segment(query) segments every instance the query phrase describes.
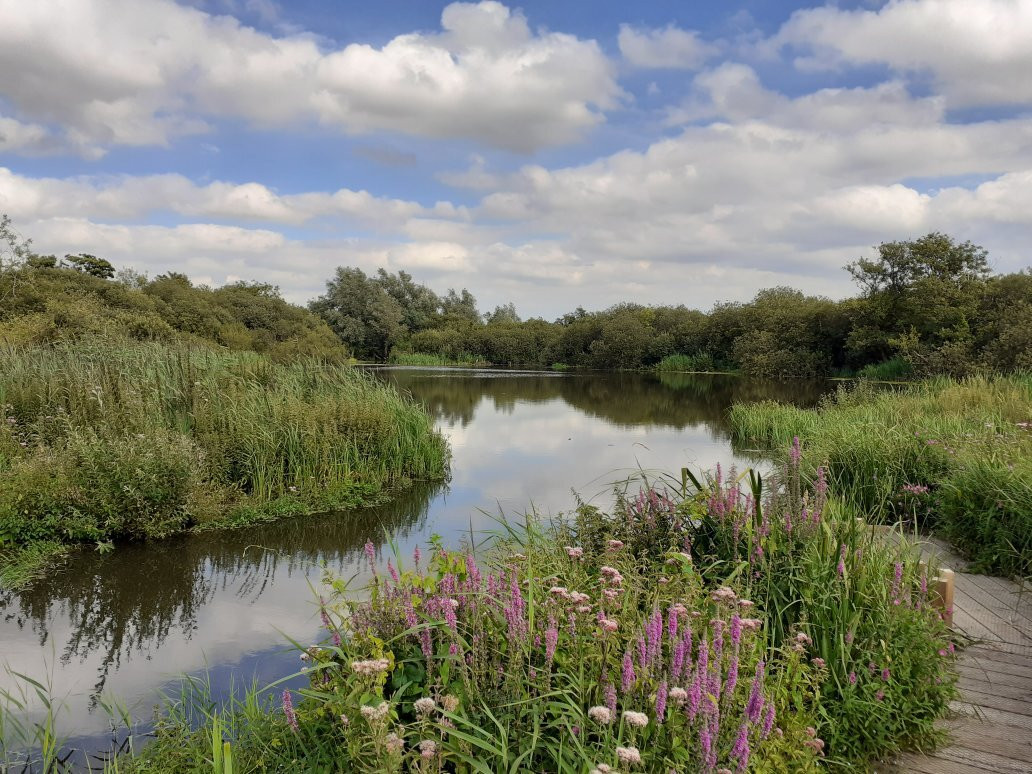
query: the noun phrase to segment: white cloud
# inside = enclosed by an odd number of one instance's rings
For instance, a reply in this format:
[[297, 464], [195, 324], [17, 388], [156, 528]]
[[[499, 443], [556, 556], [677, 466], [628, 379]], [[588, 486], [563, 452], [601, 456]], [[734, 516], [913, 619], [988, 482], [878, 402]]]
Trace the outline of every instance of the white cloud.
[[165, 0], [79, 0], [75, 2], [0, 0], [0, 68], [19, 77], [4, 79], [0, 92], [25, 120], [63, 127], [70, 143], [93, 151], [115, 145], [162, 145], [181, 135], [208, 131], [211, 120], [221, 116], [239, 117], [260, 128], [320, 125], [351, 134], [387, 130], [444, 138], [463, 138], [522, 152], [569, 142], [602, 120], [601, 110], [615, 106], [621, 95], [609, 62], [595, 42], [560, 33], [531, 31], [523, 16], [492, 0], [476, 4], [454, 3], [443, 10], [440, 33], [410, 33], [393, 38], [381, 48], [358, 43], [324, 52], [312, 36], [299, 34], [275, 37], [242, 25], [230, 16], [216, 16]]
[[697, 32], [685, 30], [671, 24], [664, 28], [652, 29], [642, 29], [625, 24], [620, 27], [618, 38], [619, 48], [624, 59], [633, 67], [649, 69], [696, 69], [717, 51], [715, 46], [702, 40]]
[[900, 73], [930, 76], [951, 105], [1032, 104], [1032, 4], [1026, 0], [892, 0], [877, 10], [845, 10], [831, 6], [797, 11], [770, 42], [774, 46], [790, 45], [805, 53], [796, 62], [803, 68], [830, 69], [848, 65], [885, 64]]
[[267, 222], [297, 226], [317, 218], [333, 218], [337, 222], [393, 230], [410, 218], [467, 218], [466, 210], [441, 201], [429, 208], [411, 201], [375, 196], [366, 191], [343, 189], [331, 193], [321, 192], [281, 195], [264, 185], [254, 182], [239, 184], [217, 181], [201, 186], [181, 175], [173, 174], [145, 176], [103, 176], [66, 179], [24, 177], [0, 166], [0, 210], [18, 218], [61, 217], [83, 216], [105, 218], [137, 219], [157, 213], [176, 213], [182, 216]]

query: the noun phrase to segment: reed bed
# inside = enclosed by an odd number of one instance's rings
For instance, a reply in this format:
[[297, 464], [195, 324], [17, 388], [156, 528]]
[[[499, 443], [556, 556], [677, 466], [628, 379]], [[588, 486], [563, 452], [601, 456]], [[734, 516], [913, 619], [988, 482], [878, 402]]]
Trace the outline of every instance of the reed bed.
[[236, 353], [179, 344], [143, 343], [113, 338], [28, 347], [0, 347], [0, 550], [46, 540], [105, 543], [122, 538], [159, 537], [191, 527], [241, 522], [275, 515], [333, 508], [369, 500], [387, 488], [447, 475], [447, 448], [426, 412], [393, 388], [357, 370], [312, 360], [280, 365], [254, 353]]
[[758, 444], [769, 450], [785, 449], [793, 436], [801, 437], [811, 462], [810, 475], [822, 464], [834, 489], [853, 507], [884, 524], [904, 521], [945, 535], [983, 571], [1025, 576], [1032, 574], [1032, 424], [1032, 375], [1005, 377], [973, 377], [961, 381], [939, 379], [894, 390], [877, 390], [865, 384], [840, 390], [813, 411], [771, 402], [733, 405], [729, 418], [737, 445]]

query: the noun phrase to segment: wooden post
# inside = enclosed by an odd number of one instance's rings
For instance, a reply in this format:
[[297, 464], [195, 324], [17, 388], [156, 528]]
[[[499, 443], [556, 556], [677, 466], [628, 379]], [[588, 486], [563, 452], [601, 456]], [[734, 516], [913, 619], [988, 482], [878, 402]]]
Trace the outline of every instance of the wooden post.
[[941, 611], [943, 619], [948, 626], [952, 626], [953, 622], [954, 592], [954, 570], [941, 568], [937, 577], [933, 579], [930, 588], [932, 605]]

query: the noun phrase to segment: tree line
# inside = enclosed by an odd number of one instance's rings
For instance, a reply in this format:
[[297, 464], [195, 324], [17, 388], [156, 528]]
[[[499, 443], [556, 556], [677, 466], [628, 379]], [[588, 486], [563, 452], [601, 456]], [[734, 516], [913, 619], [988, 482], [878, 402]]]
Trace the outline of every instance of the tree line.
[[127, 268], [117, 273], [108, 261], [86, 253], [57, 258], [36, 254], [3, 217], [0, 221], [0, 320], [6, 340], [44, 340], [114, 326], [135, 338], [192, 337], [232, 349], [255, 350], [282, 360], [302, 356], [387, 362], [418, 354], [445, 362], [486, 362], [501, 366], [564, 367], [698, 371], [740, 371], [750, 375], [807, 377], [859, 373], [874, 376], [962, 375], [979, 370], [1006, 372], [1032, 369], [1032, 273], [993, 274], [985, 249], [936, 232], [911, 240], [881, 243], [874, 258], [856, 260], [845, 267], [860, 288], [856, 297], [835, 301], [786, 287], [767, 288], [745, 303], [717, 303], [708, 313], [682, 305], [661, 306], [624, 303], [596, 312], [579, 307], [555, 320], [521, 319], [510, 302], [483, 314], [467, 288], [438, 294], [403, 271], [367, 274], [359, 268], [338, 267], [323, 293], [305, 308], [289, 303], [269, 284], [240, 282], [214, 289], [195, 285], [184, 275], [172, 272], [150, 279]]
[[480, 315], [474, 298], [466, 289], [440, 297], [404, 272], [392, 274], [381, 269], [372, 277], [355, 268], [340, 268], [327, 285], [327, 292], [310, 305], [359, 357], [380, 360], [409, 353], [435, 356], [447, 361], [486, 361], [497, 365], [564, 366], [608, 369], [735, 370], [763, 376], [816, 376], [857, 373], [886, 376], [946, 374], [961, 375], [976, 370], [1010, 371], [1032, 369], [1032, 274], [993, 275], [984, 248], [933, 232], [917, 239], [882, 243], [873, 259], [859, 259], [845, 267], [861, 290], [858, 296], [840, 301], [808, 295], [788, 287], [765, 288], [747, 303], [717, 303], [709, 313], [683, 306], [649, 306], [627, 302], [596, 313], [579, 308], [551, 322], [538, 318], [521, 321], [512, 303]]

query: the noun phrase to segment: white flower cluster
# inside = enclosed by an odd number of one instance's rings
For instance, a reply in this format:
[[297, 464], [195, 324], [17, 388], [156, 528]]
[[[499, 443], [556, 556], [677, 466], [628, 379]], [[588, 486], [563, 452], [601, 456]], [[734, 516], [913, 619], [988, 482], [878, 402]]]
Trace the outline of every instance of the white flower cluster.
[[390, 662], [386, 659], [380, 659], [375, 659], [356, 661], [351, 662], [351, 670], [357, 674], [371, 676], [387, 670]]
[[623, 714], [624, 721], [632, 728], [644, 728], [648, 723], [648, 715], [645, 713], [626, 710]]
[[588, 711], [588, 717], [601, 725], [609, 725], [613, 720], [613, 714], [609, 707], [600, 705], [591, 707]]
[[382, 722], [386, 717], [390, 708], [390, 703], [385, 701], [375, 706], [369, 705], [365, 705], [360, 708], [361, 715], [371, 724]]

